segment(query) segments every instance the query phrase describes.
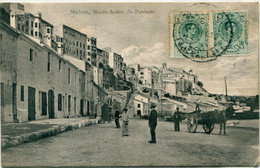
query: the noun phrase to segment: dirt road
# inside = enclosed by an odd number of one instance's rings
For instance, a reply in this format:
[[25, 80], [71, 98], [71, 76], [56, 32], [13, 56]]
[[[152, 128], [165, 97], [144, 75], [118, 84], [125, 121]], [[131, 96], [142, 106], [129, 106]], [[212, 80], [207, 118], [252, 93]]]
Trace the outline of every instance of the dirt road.
[[227, 127], [227, 136], [218, 136], [218, 126], [216, 126], [211, 135], [205, 134], [199, 125], [197, 133], [188, 133], [185, 124], [181, 123], [181, 132], [173, 132], [173, 123], [165, 122], [158, 122], [158, 127], [156, 128], [157, 144], [149, 144], [150, 136], [147, 120], [130, 119], [129, 130], [130, 136], [126, 137], [121, 136], [121, 129], [116, 129], [114, 123], [103, 124], [95, 125], [64, 133], [34, 142], [11, 148], [2, 151], [2, 165], [5, 166], [192, 166], [251, 166], [257, 164], [259, 144], [258, 129]]

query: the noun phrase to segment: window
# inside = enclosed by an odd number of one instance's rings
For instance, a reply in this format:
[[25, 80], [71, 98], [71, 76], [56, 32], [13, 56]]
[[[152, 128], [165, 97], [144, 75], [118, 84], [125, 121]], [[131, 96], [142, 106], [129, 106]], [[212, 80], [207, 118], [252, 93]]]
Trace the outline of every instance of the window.
[[27, 19], [26, 24], [26, 26], [29, 26], [29, 21]]
[[36, 21], [35, 23], [35, 28], [39, 27], [38, 26], [38, 23]]
[[78, 40], [76, 43], [76, 46], [78, 46]]
[[42, 108], [42, 93], [43, 92], [39, 91], [39, 108], [40, 112]]
[[65, 97], [63, 95], [62, 100], [62, 109], [63, 107], [65, 111]]
[[17, 27], [19, 31], [20, 29], [20, 24], [18, 22]]
[[24, 101], [24, 86], [22, 84], [21, 89], [21, 101]]
[[42, 35], [40, 31], [39, 33], [39, 37], [42, 38]]
[[76, 81], [77, 75], [76, 71], [74, 77], [74, 84], [76, 87], [76, 83], [77, 79]]
[[61, 111], [62, 111], [62, 95], [60, 94], [58, 94], [58, 110]]
[[68, 68], [68, 84], [70, 84], [70, 68]]
[[85, 49], [85, 44], [83, 44], [83, 49]]
[[39, 23], [39, 30], [41, 27], [41, 23]]
[[80, 49], [82, 47], [82, 43], [80, 41]]
[[21, 19], [22, 18], [18, 17], [18, 21], [21, 21]]
[[138, 108], [142, 107], [140, 106], [142, 105], [138, 104]]
[[30, 61], [33, 61], [33, 49], [30, 49]]
[[38, 34], [38, 33], [39, 32], [35, 31], [35, 35], [37, 38]]
[[90, 45], [88, 45], [88, 50], [90, 50]]
[[31, 21], [31, 28], [33, 28], [33, 21]]
[[71, 95], [68, 95], [68, 110], [70, 116], [71, 108]]
[[50, 72], [51, 68], [51, 61], [50, 63], [51, 59], [50, 61], [51, 57], [51, 53], [49, 51], [48, 54], [48, 60], [47, 67], [47, 71]]
[[24, 31], [24, 25], [22, 25], [22, 31]]
[[89, 57], [91, 55], [89, 51], [88, 53]]
[[33, 30], [31, 30], [31, 36], [33, 36]]
[[47, 28], [47, 33], [50, 33], [50, 28]]
[[61, 72], [61, 67], [62, 63], [60, 59], [59, 61], [59, 72]]

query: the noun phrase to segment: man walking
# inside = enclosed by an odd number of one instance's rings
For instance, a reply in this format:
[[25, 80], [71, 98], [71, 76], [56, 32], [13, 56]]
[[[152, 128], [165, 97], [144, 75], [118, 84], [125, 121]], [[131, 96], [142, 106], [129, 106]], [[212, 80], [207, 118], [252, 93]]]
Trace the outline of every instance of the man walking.
[[123, 127], [122, 136], [129, 136], [128, 133], [128, 129], [129, 115], [127, 113], [127, 109], [124, 109], [123, 112], [122, 116], [123, 122]]
[[180, 116], [179, 108], [177, 106], [177, 110], [174, 114], [173, 117], [174, 123], [175, 131], [180, 131], [179, 123], [181, 119]]
[[115, 120], [116, 128], [120, 128], [119, 118], [120, 118], [119, 110], [116, 110], [115, 113]]
[[155, 109], [156, 105], [152, 103], [151, 106], [151, 112], [149, 118], [149, 124], [151, 137], [151, 141], [148, 142], [150, 143], [156, 143], [156, 136], [155, 131], [157, 124], [157, 111]]

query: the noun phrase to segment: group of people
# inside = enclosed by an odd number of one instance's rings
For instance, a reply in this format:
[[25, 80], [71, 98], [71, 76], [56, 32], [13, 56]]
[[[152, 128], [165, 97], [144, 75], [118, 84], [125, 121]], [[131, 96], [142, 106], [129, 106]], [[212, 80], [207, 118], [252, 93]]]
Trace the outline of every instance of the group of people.
[[[151, 106], [151, 110], [148, 123], [150, 129], [151, 139], [151, 140], [147, 142], [151, 143], [149, 144], [156, 143], [156, 136], [155, 132], [157, 124], [157, 111], [155, 110], [156, 104], [152, 103]], [[123, 122], [122, 136], [129, 136], [128, 132], [128, 128], [129, 116], [127, 113], [127, 109], [125, 108], [123, 111], [122, 115], [121, 116], [119, 110], [116, 110], [115, 113], [115, 120], [116, 128], [120, 128], [120, 126], [119, 119], [122, 118]], [[175, 114], [174, 112], [173, 119], [174, 123], [175, 131], [180, 131], [180, 128], [179, 123], [181, 119], [180, 115], [179, 108], [177, 108]]]
[[127, 111], [126, 107], [123, 111], [122, 115], [120, 115], [119, 110], [116, 110], [115, 113], [115, 120], [116, 128], [120, 128], [119, 118], [121, 118], [122, 116], [123, 124], [122, 136], [128, 136], [128, 129], [129, 115], [128, 116]]

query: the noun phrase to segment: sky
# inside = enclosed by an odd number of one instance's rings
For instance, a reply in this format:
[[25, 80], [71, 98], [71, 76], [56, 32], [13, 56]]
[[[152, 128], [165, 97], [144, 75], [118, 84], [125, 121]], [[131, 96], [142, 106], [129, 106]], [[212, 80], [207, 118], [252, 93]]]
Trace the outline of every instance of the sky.
[[[86, 34], [97, 38], [97, 46], [100, 48], [111, 47], [113, 52], [121, 54], [127, 64], [137, 63], [143, 66], [156, 66], [161, 67], [162, 63], [166, 62], [168, 67], [173, 67], [182, 68], [188, 71], [191, 69], [197, 75], [199, 80], [203, 82], [205, 89], [211, 93], [224, 94], [224, 77], [227, 77], [228, 95], [254, 95], [258, 94], [258, 81], [259, 31], [259, 16], [257, 3], [183, 3], [174, 3], [23, 3], [25, 6], [25, 10], [34, 14], [41, 12], [43, 18], [54, 25], [65, 24]], [[248, 12], [248, 26], [249, 54], [242, 56], [234, 56], [228, 57], [222, 56], [213, 61], [200, 63], [192, 61], [186, 58], [180, 59], [169, 58], [169, 13], [176, 12], [185, 12], [210, 11], [208, 10], [227, 11], [238, 11], [242, 10]], [[99, 14], [94, 14], [95, 10]], [[113, 14], [109, 13], [112, 9]], [[72, 13], [74, 11], [79, 13]]]

